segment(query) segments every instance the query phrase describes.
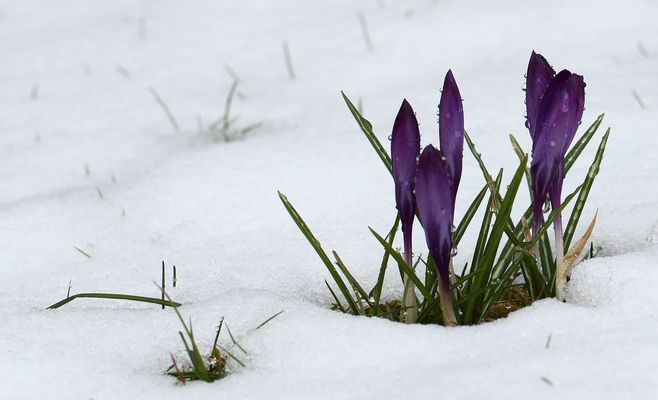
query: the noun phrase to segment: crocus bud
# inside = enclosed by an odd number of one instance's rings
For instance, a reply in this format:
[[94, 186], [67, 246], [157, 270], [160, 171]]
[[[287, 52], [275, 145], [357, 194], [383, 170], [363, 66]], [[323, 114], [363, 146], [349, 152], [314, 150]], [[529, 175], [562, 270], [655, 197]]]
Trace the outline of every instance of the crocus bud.
[[410, 234], [416, 208], [414, 196], [414, 190], [417, 160], [420, 150], [420, 134], [416, 117], [410, 104], [404, 99], [400, 108], [394, 123], [391, 139], [391, 148], [392, 170], [395, 188], [395, 194], [396, 206], [399, 212], [402, 226], [402, 231]]
[[551, 81], [540, 101], [536, 119], [535, 133], [533, 144], [531, 169], [534, 209], [535, 226], [537, 227], [541, 220], [543, 204], [550, 190], [553, 207], [559, 207], [562, 184], [564, 177], [564, 157], [574, 137], [583, 113], [584, 99], [584, 86], [583, 77], [572, 73], [567, 70], [563, 70]]
[[[534, 51], [531, 56], [528, 68], [526, 88], [527, 126], [533, 140], [531, 170], [531, 179], [533, 198], [533, 226], [536, 233], [541, 225], [543, 205], [550, 194], [551, 209], [555, 210], [561, 206], [561, 195], [564, 177], [564, 158], [580, 123], [584, 109], [585, 94], [584, 92], [585, 84], [582, 76], [563, 70], [556, 75], [545, 59]], [[560, 267], [564, 255], [562, 219], [559, 213], [554, 220], [554, 226], [556, 249], [556, 265]], [[566, 280], [565, 276], [556, 273], [555, 281], [556, 297], [562, 301], [562, 289]]]
[[447, 325], [452, 325], [456, 322], [452, 306], [450, 290], [450, 262], [452, 246], [453, 202], [453, 181], [448, 164], [442, 153], [430, 144], [422, 152], [419, 160], [416, 181], [416, 198], [419, 214], [422, 221], [428, 248], [436, 264], [439, 278], [439, 289], [444, 320]]
[[[399, 213], [403, 235], [405, 261], [410, 267], [412, 263], [412, 230], [416, 207], [414, 192], [417, 160], [420, 150], [420, 133], [414, 111], [407, 101], [403, 100], [402, 104], [395, 120], [391, 138], [391, 148], [392, 170], [395, 188], [396, 207]], [[404, 279], [405, 291], [403, 300], [404, 310], [404, 319], [406, 323], [415, 323], [417, 318], [416, 298], [413, 284], [406, 275]]]
[[448, 171], [451, 177], [451, 183], [452, 201], [454, 206], [458, 186], [461, 178], [462, 170], [463, 147], [464, 137], [464, 118], [462, 101], [460, 93], [451, 70], [449, 70], [445, 77], [439, 107], [439, 134], [440, 148], [448, 167]]

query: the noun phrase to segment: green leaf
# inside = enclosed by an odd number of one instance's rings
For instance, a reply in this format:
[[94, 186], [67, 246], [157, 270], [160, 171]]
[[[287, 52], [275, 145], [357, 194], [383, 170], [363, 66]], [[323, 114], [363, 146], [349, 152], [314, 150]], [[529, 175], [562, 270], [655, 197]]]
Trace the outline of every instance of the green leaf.
[[[488, 237], [491, 226], [491, 222], [493, 218], [493, 213], [492, 209], [494, 200], [494, 195], [491, 193], [487, 208], [485, 209], [475, 248], [473, 253], [473, 257], [471, 261], [471, 266], [477, 266], [486, 246], [486, 242]], [[466, 290], [469, 290], [472, 283], [472, 281], [469, 281]], [[471, 274], [471, 278], [475, 278], [475, 274]]]
[[493, 184], [493, 180], [486, 167], [481, 157], [481, 153], [477, 151], [477, 150], [473, 142], [467, 132], [464, 132], [464, 136], [466, 143], [479, 166], [487, 183]]
[[[373, 289], [370, 294], [374, 299], [375, 315], [378, 315], [379, 311], [381, 295], [382, 290], [386, 271], [390, 254], [389, 252], [385, 250], [380, 267], [379, 273], [376, 285]], [[393, 242], [399, 226], [400, 220], [399, 213], [396, 213], [396, 218], [392, 227], [387, 237], [387, 243], [392, 247]]]
[[567, 251], [570, 245], [585, 204], [594, 181], [599, 171], [600, 165], [602, 161], [605, 149], [610, 132], [610, 128], [608, 128], [600, 143], [594, 160], [590, 166], [586, 177], [583, 183], [577, 200], [575, 204], [565, 231], [564, 238], [564, 247]]
[[580, 138], [572, 147], [565, 157], [565, 175], [570, 169], [576, 160], [580, 155], [596, 132], [600, 125], [604, 117], [602, 113]]
[[[472, 267], [476, 273], [474, 277], [471, 290], [475, 290], [488, 284], [491, 277], [492, 270], [501, 239], [506, 228], [513, 206], [514, 201], [523, 176], [527, 160], [525, 158], [520, 164], [508, 187], [505, 196], [500, 205], [494, 224], [488, 237], [485, 249], [477, 265], [473, 264]], [[472, 319], [476, 310], [479, 309], [481, 296], [477, 296], [465, 305], [464, 314], [464, 324], [472, 323]], [[497, 194], [497, 190], [491, 195], [494, 196]]]
[[372, 124], [360, 114], [358, 110], [344, 93], [341, 91], [342, 96], [353, 116], [368, 140], [390, 173], [392, 174], [392, 169], [391, 158], [374, 133], [372, 128]]
[[355, 316], [359, 314], [359, 309], [356, 303], [352, 297], [349, 290], [335, 268], [318, 241], [312, 233], [304, 221], [294, 207], [288, 200], [287, 197], [280, 192], [278, 192], [281, 201], [295, 223], [309, 242], [324, 264], [339, 288]]
[[430, 302], [430, 307], [435, 307], [440, 312], [439, 304], [432, 299], [431, 293], [425, 285], [421, 281], [416, 274], [413, 268], [407, 265], [402, 255], [400, 254], [391, 247], [384, 238], [383, 238], [369, 226], [371, 232], [380, 243], [393, 257], [403, 271], [420, 291], [424, 298]]
[[339, 311], [344, 312], [345, 314], [346, 311], [344, 307], [342, 305], [340, 301], [331, 287], [325, 279], [325, 281], [324, 279], [326, 285], [333, 297], [335, 301], [335, 304]]
[[540, 228], [537, 233], [527, 245], [526, 250], [532, 249], [537, 243], [542, 235], [547, 232], [550, 226], [561, 212], [566, 208], [569, 203], [573, 200], [576, 195], [580, 193], [582, 189], [582, 185], [577, 187], [574, 191], [563, 200], [561, 205], [556, 209], [552, 210], [548, 217]]
[[[509, 135], [512, 145], [513, 149], [515, 152], [519, 160], [528, 159], [528, 154], [524, 152], [521, 146], [516, 139], [512, 133]], [[532, 191], [532, 186], [530, 170], [526, 162], [525, 172], [526, 180], [529, 192], [529, 195], [531, 199], [533, 198]]]
[[453, 246], [456, 247], [459, 243], [471, 221], [479, 208], [486, 193], [489, 185], [485, 185], [483, 189], [480, 191], [467, 210], [465, 214], [453, 234]]
[[114, 299], [151, 303], [172, 307], [178, 307], [182, 305], [176, 302], [163, 300], [158, 298], [130, 295], [125, 294], [103, 293], [77, 293], [79, 294], [72, 295], [46, 308], [49, 309], [56, 309], [78, 298], [91, 298]]
[[356, 292], [371, 306], [373, 305], [369, 302], [368, 295], [355, 277], [353, 276], [335, 250], [332, 253], [336, 261], [336, 264], [339, 268], [350, 284], [354, 290]]
[[487, 292], [481, 306], [479, 315], [475, 322], [477, 324], [481, 323], [486, 316], [493, 304], [501, 298], [505, 290], [509, 288], [508, 282], [512, 279], [513, 275], [518, 271], [520, 264], [520, 260], [513, 260], [511, 267], [506, 270], [505, 274], [494, 283], [494, 289]]

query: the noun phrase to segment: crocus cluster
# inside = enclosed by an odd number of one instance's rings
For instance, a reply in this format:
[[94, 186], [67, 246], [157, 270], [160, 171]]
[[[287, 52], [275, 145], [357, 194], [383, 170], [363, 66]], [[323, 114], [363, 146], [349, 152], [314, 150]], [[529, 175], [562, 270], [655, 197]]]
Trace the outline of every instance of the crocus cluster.
[[[394, 124], [391, 140], [391, 153], [396, 202], [402, 226], [405, 259], [408, 265], [412, 266], [412, 225], [417, 211], [425, 233], [428, 248], [437, 267], [438, 285], [444, 322], [448, 326], [456, 323], [450, 292], [450, 270], [452, 246], [452, 230], [456, 195], [461, 176], [464, 133], [464, 122], [462, 100], [452, 72], [448, 71], [445, 77], [439, 107], [439, 150], [431, 145], [426, 146], [420, 155], [420, 134], [417, 121], [412, 108], [405, 99], [402, 103]], [[405, 277], [405, 292], [403, 304], [406, 309], [405, 322], [414, 323], [416, 316], [416, 299], [412, 284]]]
[[[532, 51], [526, 77], [526, 96], [527, 118], [526, 124], [532, 139], [532, 153], [531, 176], [533, 199], [533, 224], [535, 235], [542, 223], [544, 204], [549, 198], [552, 210], [560, 207], [562, 187], [564, 178], [564, 161], [566, 153], [574, 137], [583, 113], [585, 96], [585, 84], [582, 76], [572, 73], [566, 69], [556, 73], [543, 56]], [[564, 254], [563, 243], [563, 232], [561, 215], [558, 215], [554, 222], [556, 249], [556, 262], [558, 271]], [[562, 299], [563, 276], [556, 276], [556, 297]]]

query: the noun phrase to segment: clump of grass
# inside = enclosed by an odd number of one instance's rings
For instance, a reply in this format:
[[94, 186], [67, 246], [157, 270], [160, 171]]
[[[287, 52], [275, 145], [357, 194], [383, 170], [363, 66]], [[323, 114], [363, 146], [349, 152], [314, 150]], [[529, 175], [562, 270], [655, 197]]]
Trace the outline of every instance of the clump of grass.
[[197, 123], [200, 133], [207, 135], [214, 141], [231, 142], [242, 138], [248, 133], [261, 126], [261, 124], [257, 123], [241, 127], [237, 127], [238, 116], [231, 116], [234, 99], [237, 93], [239, 83], [239, 79], [234, 79], [228, 93], [225, 101], [223, 114], [217, 119], [209, 125], [204, 127], [200, 118]]
[[[199, 115], [197, 118], [197, 129], [199, 133], [210, 138], [214, 142], [230, 142], [241, 139], [250, 132], [260, 127], [262, 123], [256, 123], [239, 127], [237, 123], [239, 116], [232, 115], [233, 103], [236, 96], [239, 83], [237, 76], [228, 66], [227, 69], [234, 78], [226, 98], [222, 115], [206, 126]], [[167, 118], [176, 133], [182, 130], [175, 116], [167, 104], [155, 89], [149, 87], [149, 91]]]
[[[186, 323], [182, 315], [178, 309], [174, 308], [177, 316], [183, 327], [183, 331], [179, 331], [179, 335], [185, 348], [185, 352], [188, 357], [187, 362], [180, 366], [173, 355], [171, 355], [172, 363], [165, 372], [167, 375], [175, 377], [179, 383], [184, 384], [189, 381], [194, 381], [199, 380], [207, 382], [212, 382], [224, 378], [228, 373], [227, 369], [228, 357], [242, 367], [246, 367], [246, 365], [241, 359], [219, 344], [219, 340], [222, 328], [226, 325], [226, 330], [234, 347], [238, 349], [244, 356], [249, 355], [247, 351], [235, 338], [227, 324], [224, 323], [224, 318], [221, 319], [217, 329], [212, 347], [208, 355], [203, 355], [200, 351], [193, 332], [191, 319]], [[261, 328], [265, 325], [284, 312], [284, 309], [270, 317], [253, 329], [255, 331]], [[165, 293], [168, 299], [170, 297]]]
[[215, 340], [209, 355], [203, 356], [199, 349], [194, 336], [191, 319], [187, 325], [180, 312], [175, 308], [176, 313], [184, 329], [184, 333], [179, 330], [179, 334], [184, 345], [189, 362], [179, 368], [176, 358], [171, 354], [172, 364], [166, 371], [167, 375], [176, 377], [179, 382], [184, 384], [188, 381], [201, 380], [207, 382], [212, 382], [223, 378], [227, 375], [226, 368], [227, 361], [217, 344], [223, 323], [223, 317], [219, 325]]

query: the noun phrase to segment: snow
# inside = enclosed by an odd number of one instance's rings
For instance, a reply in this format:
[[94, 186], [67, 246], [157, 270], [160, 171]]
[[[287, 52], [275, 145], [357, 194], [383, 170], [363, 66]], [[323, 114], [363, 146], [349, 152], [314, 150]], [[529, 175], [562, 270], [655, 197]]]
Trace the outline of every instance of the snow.
[[[579, 399], [651, 398], [658, 388], [655, 309], [658, 305], [658, 204], [655, 185], [657, 136], [652, 134], [657, 116], [658, 5], [657, 1], [428, 1], [237, 2], [197, 1], [46, 2], [30, 0], [0, 4], [0, 116], [0, 353], [0, 399], [253, 398], [309, 399], [394, 398], [506, 399], [520, 397]], [[377, 319], [357, 318], [328, 310], [327, 273], [279, 202], [275, 191], [285, 192], [327, 249], [336, 249], [358, 278], [369, 283], [376, 279], [380, 249], [366, 226], [385, 232], [394, 218], [392, 182], [344, 106], [339, 90], [363, 101], [364, 113], [384, 140], [403, 97], [417, 110], [424, 143], [437, 142], [436, 111], [443, 74], [452, 67], [465, 101], [466, 126], [490, 168], [504, 167], [508, 176], [516, 161], [506, 136], [511, 132], [529, 149], [523, 122], [523, 76], [531, 49], [542, 52], [554, 66], [584, 74], [588, 87], [583, 128], [605, 111], [604, 127], [613, 127], [607, 153], [583, 217], [582, 230], [598, 208], [599, 216], [593, 239], [603, 249], [598, 257], [574, 267], [566, 304], [546, 299], [499, 321], [475, 327], [406, 326]], [[103, 291], [158, 296], [161, 259], [178, 266], [178, 286], [168, 290], [192, 320], [199, 342], [209, 348], [221, 315], [248, 352], [245, 369], [230, 363], [231, 374], [221, 382], [180, 385], [164, 374], [172, 352], [183, 360], [175, 313], [151, 305], [118, 301], [79, 299], [55, 311], [43, 309], [64, 297], [70, 279], [73, 292]], [[225, 63], [241, 77], [234, 106], [237, 128], [262, 123], [243, 140], [218, 144], [196, 130], [197, 114], [207, 124], [221, 115], [231, 81]], [[466, 153], [457, 216], [483, 184], [478, 167]], [[569, 174], [567, 189], [584, 177], [595, 148], [594, 143]], [[175, 132], [147, 89], [156, 89], [176, 116], [182, 131]], [[356, 15], [363, 11], [375, 48], [367, 51]], [[288, 41], [297, 79], [289, 81], [281, 47]], [[456, 263], [467, 261], [474, 239], [472, 230], [463, 240]], [[391, 278], [384, 288], [391, 298], [402, 294], [400, 284]], [[287, 311], [257, 331], [254, 327], [281, 309]], [[416, 247], [424, 242], [416, 231]]]

